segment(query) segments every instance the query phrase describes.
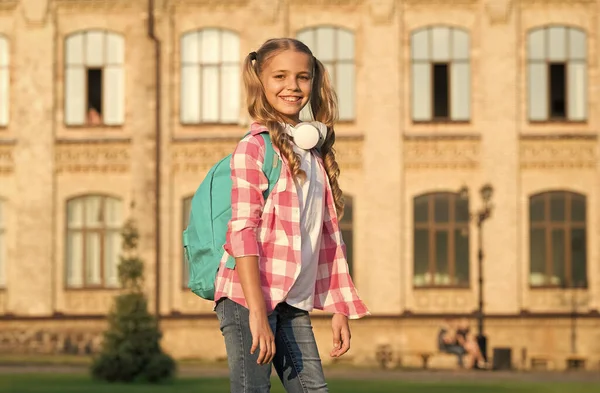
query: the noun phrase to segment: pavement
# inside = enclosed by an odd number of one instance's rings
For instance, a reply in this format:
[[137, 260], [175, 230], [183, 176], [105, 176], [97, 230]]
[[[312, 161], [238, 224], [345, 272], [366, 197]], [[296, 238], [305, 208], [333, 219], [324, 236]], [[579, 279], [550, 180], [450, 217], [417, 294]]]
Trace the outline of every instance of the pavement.
[[[600, 384], [600, 372], [583, 371], [559, 372], [547, 372], [499, 371], [480, 371], [462, 370], [456, 371], [438, 370], [388, 370], [351, 367], [325, 367], [325, 374], [328, 379], [383, 380], [399, 380], [415, 382], [504, 382], [554, 382], [567, 383], [571, 382], [594, 383]], [[32, 373], [39, 374], [43, 373], [62, 374], [87, 374], [89, 369], [86, 365], [64, 365], [2, 364], [0, 368], [0, 374], [25, 374]], [[211, 365], [190, 365], [184, 364], [178, 366], [178, 376], [186, 378], [224, 378], [228, 376], [228, 369], [222, 365], [215, 366]]]

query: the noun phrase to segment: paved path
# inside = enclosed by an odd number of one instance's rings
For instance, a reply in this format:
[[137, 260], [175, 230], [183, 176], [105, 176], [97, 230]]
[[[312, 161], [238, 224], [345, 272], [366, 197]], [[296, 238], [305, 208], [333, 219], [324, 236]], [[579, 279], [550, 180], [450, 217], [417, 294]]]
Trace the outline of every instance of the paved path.
[[[340, 379], [377, 380], [401, 380], [419, 382], [456, 382], [460, 381], [479, 382], [579, 382], [600, 383], [600, 372], [516, 372], [497, 371], [493, 372], [475, 371], [440, 371], [418, 370], [388, 370], [353, 368], [339, 368], [326, 368], [326, 374], [328, 378]], [[48, 365], [0, 365], [0, 374], [46, 373], [59, 374], [69, 373], [73, 374], [84, 374], [88, 372], [88, 367], [84, 366]], [[229, 371], [223, 366], [191, 365], [180, 365], [178, 375], [182, 377], [227, 377]]]

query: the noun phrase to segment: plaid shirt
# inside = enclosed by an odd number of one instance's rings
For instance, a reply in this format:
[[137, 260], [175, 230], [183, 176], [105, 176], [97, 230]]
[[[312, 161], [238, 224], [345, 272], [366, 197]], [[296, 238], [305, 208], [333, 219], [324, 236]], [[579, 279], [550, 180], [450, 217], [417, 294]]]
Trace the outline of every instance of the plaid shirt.
[[[231, 164], [233, 186], [232, 191], [232, 218], [229, 224], [224, 253], [215, 283], [215, 302], [224, 296], [247, 308], [237, 270], [225, 267], [229, 254], [235, 257], [248, 256], [258, 256], [262, 292], [266, 302], [267, 312], [272, 312], [278, 303], [283, 302], [299, 274], [301, 265], [301, 240], [299, 200], [293, 178], [284, 160], [279, 180], [265, 202], [263, 194], [268, 189], [268, 180], [262, 171], [265, 149], [264, 140], [256, 136], [267, 129], [255, 122], [251, 128], [251, 133], [240, 142], [232, 155]], [[342, 239], [330, 184], [326, 181], [323, 231], [319, 255], [319, 264], [315, 288], [314, 308], [334, 313], [340, 313], [352, 318], [359, 318], [369, 314], [365, 305], [359, 298], [348, 270], [345, 245]], [[322, 159], [318, 157], [319, 167], [327, 179]]]

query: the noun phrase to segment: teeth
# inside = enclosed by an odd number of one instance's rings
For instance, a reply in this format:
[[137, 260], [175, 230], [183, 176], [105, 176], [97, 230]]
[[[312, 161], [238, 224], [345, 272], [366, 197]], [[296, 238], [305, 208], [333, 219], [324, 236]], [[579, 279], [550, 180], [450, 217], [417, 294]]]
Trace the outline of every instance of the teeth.
[[295, 102], [299, 100], [301, 98], [297, 97], [280, 97], [284, 100], [290, 102]]

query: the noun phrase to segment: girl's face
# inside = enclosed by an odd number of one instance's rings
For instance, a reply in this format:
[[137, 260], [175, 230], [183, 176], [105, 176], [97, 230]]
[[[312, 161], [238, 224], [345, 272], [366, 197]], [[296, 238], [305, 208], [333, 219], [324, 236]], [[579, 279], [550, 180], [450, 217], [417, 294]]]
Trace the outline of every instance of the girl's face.
[[267, 61], [261, 73], [261, 79], [267, 100], [272, 107], [290, 124], [295, 125], [300, 122], [299, 115], [301, 110], [308, 102], [310, 98], [312, 82], [311, 59], [307, 54], [293, 50], [286, 50], [277, 54]]

